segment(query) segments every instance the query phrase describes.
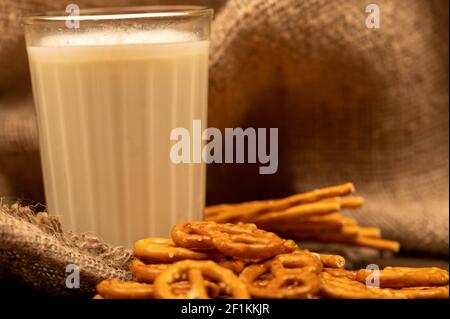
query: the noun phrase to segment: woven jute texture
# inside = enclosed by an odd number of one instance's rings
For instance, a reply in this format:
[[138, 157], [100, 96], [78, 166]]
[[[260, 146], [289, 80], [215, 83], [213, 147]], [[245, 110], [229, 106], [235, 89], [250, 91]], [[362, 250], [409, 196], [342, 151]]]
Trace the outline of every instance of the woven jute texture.
[[[403, 252], [448, 255], [448, 0], [377, 0], [381, 13], [381, 29], [366, 29], [366, 0], [229, 0], [225, 1], [189, 1], [193, 3], [212, 3], [218, 10], [213, 24], [210, 67], [209, 127], [279, 127], [279, 168], [275, 175], [259, 175], [257, 165], [209, 165], [208, 170], [208, 202], [214, 203], [276, 197], [331, 184], [353, 181], [366, 200], [365, 208], [354, 213], [360, 224], [381, 226], [384, 237], [401, 241]], [[93, 236], [65, 233], [55, 218], [44, 214], [35, 215], [30, 208], [4, 204], [0, 212], [0, 272], [17, 277], [29, 284], [49, 291], [74, 294], [93, 290], [93, 284], [103, 278], [130, 276], [127, 267], [131, 253], [119, 247], [111, 247]], [[30, 1], [0, 0], [0, 196], [6, 195], [5, 203], [21, 197], [35, 202], [43, 201], [42, 182], [39, 170], [38, 144], [23, 37], [19, 23], [20, 17], [31, 12], [61, 8], [61, 4], [50, 0]], [[65, 289], [66, 267], [69, 263], [80, 265], [82, 290]], [[110, 0], [79, 0], [80, 7], [107, 6], [128, 4], [139, 5], [150, 1]]]
[[[132, 258], [132, 252], [121, 247], [113, 247], [103, 242], [94, 236], [85, 234], [77, 235], [70, 232], [64, 232], [58, 220], [44, 212], [36, 213], [28, 207], [23, 207], [17, 204], [0, 206], [0, 263], [3, 275], [15, 277], [36, 290], [63, 295], [82, 295], [92, 291], [96, 283], [106, 278], [131, 279], [128, 266]], [[79, 287], [75, 286], [73, 279], [79, 269]]]

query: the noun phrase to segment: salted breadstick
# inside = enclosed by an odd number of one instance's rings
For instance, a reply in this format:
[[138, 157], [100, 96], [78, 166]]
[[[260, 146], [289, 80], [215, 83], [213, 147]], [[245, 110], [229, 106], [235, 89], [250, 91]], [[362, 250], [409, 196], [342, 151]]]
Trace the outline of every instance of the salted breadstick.
[[344, 224], [342, 213], [336, 212], [328, 214], [313, 216], [304, 216], [296, 217], [291, 220], [283, 220], [285, 219], [278, 220], [274, 220], [269, 223], [256, 223], [264, 229], [267, 225], [274, 228], [278, 227], [282, 228], [286, 226], [294, 226], [300, 224], [308, 223], [323, 224], [321, 223], [328, 224], [335, 224], [341, 226], [345, 225]]
[[205, 216], [214, 215], [215, 215], [228, 209], [228, 208], [233, 205], [225, 204], [218, 204], [220, 205], [215, 205], [209, 206], [204, 209], [204, 212]]
[[388, 289], [397, 295], [401, 296], [407, 299], [449, 299], [449, 286], [448, 286], [434, 287], [416, 287], [410, 288], [392, 289]]
[[210, 207], [205, 210], [205, 216], [215, 215], [221, 212], [227, 212], [236, 210], [240, 210], [243, 216], [250, 215], [257, 215], [263, 212], [278, 211], [286, 209], [294, 205], [315, 202], [326, 198], [330, 198], [347, 195], [355, 191], [353, 183], [347, 183], [341, 185], [333, 186], [314, 190], [314, 191], [292, 195], [288, 197], [280, 199], [247, 202], [239, 204], [232, 204], [218, 205]]
[[448, 286], [434, 287], [420, 287], [396, 289], [388, 288], [369, 288], [364, 284], [346, 276], [335, 276], [327, 271], [325, 271], [320, 274], [321, 284], [322, 284], [321, 295], [328, 298], [345, 299], [423, 299], [448, 298]]
[[381, 238], [381, 231], [379, 228], [373, 227], [364, 227], [353, 225], [346, 225], [342, 227], [342, 233], [356, 233], [361, 236], [377, 238]]
[[261, 227], [263, 229], [277, 233], [278, 232], [309, 232], [313, 231], [315, 232], [334, 231], [338, 231], [343, 226], [339, 223], [335, 223], [313, 222], [306, 222], [302, 223], [292, 224], [277, 225]]
[[363, 236], [358, 236], [353, 242], [355, 245], [373, 248], [375, 249], [395, 252], [399, 252], [400, 246], [399, 242], [395, 241], [378, 238], [367, 237]]
[[342, 220], [343, 224], [346, 225], [356, 225], [358, 224], [356, 220], [356, 219], [344, 216], [343, 215]]
[[354, 184], [350, 183], [343, 184], [314, 190], [314, 191], [293, 195], [280, 200], [278, 202], [279, 205], [283, 204], [291, 206], [293, 205], [297, 205], [301, 203], [309, 203], [318, 201], [325, 198], [329, 198], [347, 195], [355, 191]]
[[334, 212], [339, 211], [340, 207], [339, 203], [336, 201], [331, 201], [329, 202], [320, 202], [300, 205], [292, 207], [283, 211], [276, 211], [264, 214], [257, 217], [253, 219], [253, 222], [258, 223], [269, 223], [275, 221], [285, 221], [308, 216], [315, 216], [319, 215], [330, 214]]
[[210, 214], [209, 216], [205, 216], [205, 219], [209, 221], [213, 221], [221, 223], [240, 221], [241, 221], [244, 215], [251, 213], [246, 209], [236, 209], [234, 210], [225, 211], [215, 214]]
[[400, 244], [396, 241], [389, 240], [378, 238], [367, 237], [358, 235], [356, 236], [353, 234], [345, 234], [337, 232], [304, 232], [300, 233], [286, 232], [287, 233], [280, 233], [287, 238], [290, 238], [300, 240], [311, 239], [320, 241], [325, 242], [336, 242], [371, 248], [387, 251], [398, 252], [400, 248]]
[[322, 263], [324, 267], [333, 268], [344, 268], [345, 264], [345, 258], [339, 255], [325, 254], [313, 253], [313, 254], [318, 256]]
[[323, 242], [332, 242], [351, 243], [359, 236], [356, 234], [344, 234], [340, 233], [340, 230], [327, 231], [315, 230], [311, 230], [298, 232], [296, 231], [277, 231], [278, 235], [280, 235], [285, 238], [290, 238], [296, 240], [315, 240]]
[[[364, 201], [363, 197], [357, 196], [347, 196], [345, 197], [335, 197], [334, 199], [338, 201], [340, 204], [341, 208], [344, 208], [353, 209], [361, 207], [364, 203]], [[327, 198], [321, 201], [328, 201], [333, 199]]]
[[388, 240], [379, 238], [375, 238], [362, 236], [354, 236], [342, 234], [329, 233], [325, 234], [319, 234], [314, 238], [320, 241], [329, 242], [340, 242], [342, 243], [365, 247], [372, 248], [379, 250], [398, 252], [400, 248], [400, 244], [396, 241]]
[[[394, 267], [385, 267], [384, 269], [378, 271], [380, 287], [385, 288], [421, 287], [434, 286], [440, 286], [447, 285], [449, 281], [448, 271], [436, 267], [424, 268]], [[356, 279], [361, 282], [365, 283], [368, 276], [373, 274], [374, 270], [361, 269], [357, 272]]]

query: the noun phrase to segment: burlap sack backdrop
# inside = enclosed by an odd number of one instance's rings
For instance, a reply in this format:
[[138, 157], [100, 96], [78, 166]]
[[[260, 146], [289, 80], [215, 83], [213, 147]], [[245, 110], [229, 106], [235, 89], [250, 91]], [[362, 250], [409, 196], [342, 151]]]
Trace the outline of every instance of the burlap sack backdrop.
[[[367, 0], [338, 1], [318, 0], [229, 0], [224, 6], [219, 0], [213, 3], [221, 8], [213, 24], [210, 76], [209, 127], [279, 127], [279, 169], [276, 175], [258, 175], [256, 165], [212, 165], [208, 167], [208, 201], [212, 203], [281, 196], [334, 183], [353, 181], [366, 200], [365, 208], [353, 214], [362, 224], [382, 226], [384, 237], [401, 241], [403, 250], [448, 256], [448, 1], [378, 0], [381, 11], [381, 30], [368, 30], [365, 25]], [[20, 277], [26, 282], [48, 290], [68, 292], [65, 288], [65, 266], [70, 262], [81, 266], [83, 291], [91, 290], [93, 284], [102, 278], [128, 276], [127, 265], [131, 253], [120, 248], [111, 247], [92, 237], [62, 233], [55, 218], [43, 215], [34, 218], [27, 208], [4, 206], [0, 212], [0, 266], [2, 271]], [[37, 136], [29, 88], [25, 49], [18, 21], [21, 15], [31, 12], [64, 7], [66, 2], [0, 0], [0, 192], [9, 201], [19, 197], [42, 202], [43, 196], [39, 169]], [[76, 1], [81, 7], [105, 5], [106, 1], [89, 1]], [[108, 1], [107, 5], [149, 3], [145, 1], [119, 1]]]

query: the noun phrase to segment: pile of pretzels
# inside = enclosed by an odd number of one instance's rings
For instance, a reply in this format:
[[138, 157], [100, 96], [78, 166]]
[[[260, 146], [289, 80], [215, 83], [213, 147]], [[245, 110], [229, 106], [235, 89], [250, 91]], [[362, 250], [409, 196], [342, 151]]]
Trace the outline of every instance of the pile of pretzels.
[[254, 223], [218, 223], [213, 221], [182, 222], [172, 228], [172, 238], [148, 238], [137, 241], [134, 246], [135, 259], [130, 266], [134, 281], [121, 281], [117, 279], [104, 280], [97, 285], [95, 299], [184, 299], [229, 298], [246, 299], [251, 298], [264, 299], [331, 298], [448, 298], [448, 271], [437, 268], [411, 268], [387, 267], [382, 270], [366, 270], [352, 271], [344, 269], [346, 259], [337, 255], [320, 254], [300, 249], [294, 241], [282, 239], [274, 233], [259, 229]]

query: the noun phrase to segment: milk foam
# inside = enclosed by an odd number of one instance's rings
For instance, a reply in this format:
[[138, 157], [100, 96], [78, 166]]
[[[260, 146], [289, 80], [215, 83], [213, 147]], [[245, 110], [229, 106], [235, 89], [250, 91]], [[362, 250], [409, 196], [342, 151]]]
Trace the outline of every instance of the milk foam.
[[108, 30], [84, 32], [73, 34], [56, 34], [45, 36], [41, 38], [38, 46], [52, 47], [57, 46], [80, 46], [103, 45], [137, 44], [154, 44], [175, 43], [190, 42], [199, 40], [197, 36], [191, 33], [167, 29], [165, 30], [131, 30], [127, 31], [121, 30]]

